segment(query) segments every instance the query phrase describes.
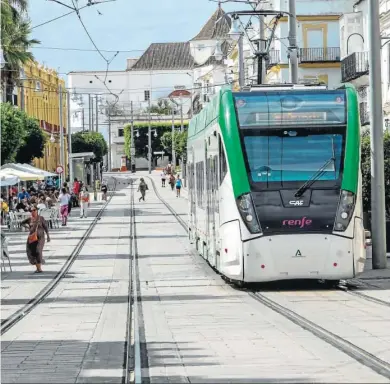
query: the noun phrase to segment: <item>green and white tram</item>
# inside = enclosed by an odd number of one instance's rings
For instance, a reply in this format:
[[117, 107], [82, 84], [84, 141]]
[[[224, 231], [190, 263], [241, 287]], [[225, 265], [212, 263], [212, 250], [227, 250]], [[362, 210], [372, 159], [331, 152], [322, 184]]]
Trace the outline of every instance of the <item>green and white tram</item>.
[[360, 127], [357, 94], [352, 85], [346, 85], [334, 91], [321, 86], [279, 85], [259, 87], [247, 92], [233, 92], [227, 88], [220, 90], [203, 110], [191, 120], [188, 132], [188, 175], [190, 208], [189, 217], [189, 236], [199, 252], [217, 271], [234, 282], [256, 282], [293, 279], [312, 279], [334, 281], [355, 277], [363, 271], [365, 259], [365, 242], [362, 215], [360, 156]]

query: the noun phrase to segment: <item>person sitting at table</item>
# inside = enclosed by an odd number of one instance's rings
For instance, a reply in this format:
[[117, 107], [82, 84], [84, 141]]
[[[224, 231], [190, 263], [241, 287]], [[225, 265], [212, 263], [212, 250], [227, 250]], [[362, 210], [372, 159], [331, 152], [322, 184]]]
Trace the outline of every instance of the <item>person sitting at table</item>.
[[20, 201], [16, 206], [16, 208], [15, 206], [16, 211], [28, 212], [29, 211], [29, 207], [27, 201], [27, 199], [24, 199]]
[[45, 199], [44, 196], [41, 196], [39, 199], [39, 201], [37, 207], [39, 211], [42, 209], [46, 209]]
[[23, 187], [21, 192], [19, 192], [18, 197], [19, 200], [21, 201], [21, 200], [30, 198], [30, 196], [28, 192], [25, 191], [27, 190]]

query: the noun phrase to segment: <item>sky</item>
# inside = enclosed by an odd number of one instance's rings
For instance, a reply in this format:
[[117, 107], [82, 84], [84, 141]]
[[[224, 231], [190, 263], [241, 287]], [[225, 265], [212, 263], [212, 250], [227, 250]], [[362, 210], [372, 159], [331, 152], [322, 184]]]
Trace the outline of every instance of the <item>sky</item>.
[[[116, 51], [129, 51], [119, 53], [110, 64], [110, 70], [124, 70], [126, 66], [126, 58], [139, 57], [146, 48], [153, 42], [172, 42], [187, 41], [195, 36], [217, 8], [217, 3], [207, 0], [117, 0], [107, 3], [84, 8], [79, 12], [82, 20], [95, 43], [100, 50], [109, 50], [114, 52], [102, 52], [108, 61], [114, 56]], [[66, 72], [82, 70], [106, 70], [106, 63], [93, 46], [76, 14], [72, 14], [42, 26], [38, 25], [72, 10], [51, 0], [30, 0], [29, 14], [33, 28], [31, 36], [41, 41], [41, 45], [33, 49], [36, 60], [45, 65], [58, 71], [62, 77], [66, 78]], [[224, 11], [238, 9], [237, 4], [223, 4]], [[81, 51], [46, 49], [53, 48], [91, 50], [86, 52]], [[86, 4], [88, 0], [73, 0], [78, 3], [80, 7]], [[65, 4], [72, 5], [72, 0], [60, 0]]]

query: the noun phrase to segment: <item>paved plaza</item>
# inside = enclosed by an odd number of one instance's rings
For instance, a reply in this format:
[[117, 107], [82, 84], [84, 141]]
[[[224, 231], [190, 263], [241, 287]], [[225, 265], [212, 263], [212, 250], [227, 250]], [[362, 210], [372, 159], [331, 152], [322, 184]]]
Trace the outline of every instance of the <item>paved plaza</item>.
[[[139, 332], [143, 378], [152, 383], [202, 383], [292, 382], [299, 383], [322, 382], [389, 383], [389, 378], [378, 373], [279, 314], [256, 301], [245, 291], [231, 287], [197, 255], [189, 243], [187, 233], [157, 196], [147, 173], [137, 172], [132, 178], [144, 177], [149, 186], [145, 202], [140, 202], [135, 188], [135, 223], [140, 299]], [[118, 189], [94, 228], [69, 272], [49, 296], [30, 313], [2, 336], [1, 383], [122, 383], [128, 330], [128, 303], [131, 242], [130, 231], [132, 186], [128, 182], [130, 174], [119, 174]], [[266, 296], [390, 364], [390, 307], [338, 290], [279, 290], [264, 292]], [[101, 205], [96, 202], [89, 219], [79, 219], [76, 211], [67, 228], [52, 231], [52, 242], [46, 245], [44, 254], [46, 261], [44, 274], [35, 276], [25, 257], [25, 233], [13, 234], [10, 247], [14, 271], [2, 274], [2, 321], [36, 295], [61, 267], [85, 232]], [[160, 195], [183, 219], [187, 221], [188, 204], [186, 190], [179, 199], [169, 187], [162, 188], [157, 172], [152, 177]], [[372, 276], [382, 285], [363, 292], [390, 304], [390, 289], [387, 285], [389, 274], [382, 271], [383, 276]]]

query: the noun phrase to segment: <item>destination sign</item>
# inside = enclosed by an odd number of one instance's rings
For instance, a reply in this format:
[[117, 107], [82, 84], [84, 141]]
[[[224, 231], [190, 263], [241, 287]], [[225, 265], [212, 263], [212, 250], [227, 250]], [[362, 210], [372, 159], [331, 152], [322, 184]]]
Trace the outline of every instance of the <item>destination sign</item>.
[[240, 128], [248, 128], [256, 126], [265, 127], [303, 125], [323, 125], [346, 124], [346, 98], [345, 91], [341, 90], [323, 91], [303, 91], [299, 91], [261, 92], [240, 92], [234, 93], [235, 104], [239, 122]]
[[256, 122], [261, 123], [270, 123], [278, 125], [304, 123], [302, 122], [308, 121], [314, 124], [317, 123], [323, 123], [327, 121], [327, 112], [289, 112], [285, 113], [256, 113]]

